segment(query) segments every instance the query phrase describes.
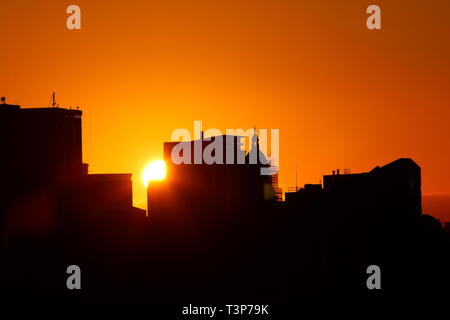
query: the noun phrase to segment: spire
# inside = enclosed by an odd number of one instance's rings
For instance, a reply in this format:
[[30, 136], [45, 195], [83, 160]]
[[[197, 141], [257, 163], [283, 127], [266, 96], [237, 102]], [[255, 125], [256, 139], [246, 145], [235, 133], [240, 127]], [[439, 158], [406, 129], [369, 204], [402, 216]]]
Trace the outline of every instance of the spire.
[[259, 138], [256, 132], [257, 132], [256, 130], [256, 126], [254, 126], [254, 133], [252, 137], [252, 150], [254, 146], [255, 147], [259, 150]]
[[256, 127], [255, 125], [254, 128], [254, 133], [252, 137], [252, 146], [250, 152], [252, 153], [256, 153], [256, 163], [260, 163], [260, 157], [259, 152], [260, 154], [259, 142], [259, 138], [257, 134]]
[[267, 163], [267, 159], [263, 152], [260, 149], [259, 140], [259, 136], [257, 135], [256, 126], [254, 128], [254, 133], [252, 137], [251, 138], [251, 147], [246, 156], [246, 162], [249, 164], [259, 164], [259, 165]]

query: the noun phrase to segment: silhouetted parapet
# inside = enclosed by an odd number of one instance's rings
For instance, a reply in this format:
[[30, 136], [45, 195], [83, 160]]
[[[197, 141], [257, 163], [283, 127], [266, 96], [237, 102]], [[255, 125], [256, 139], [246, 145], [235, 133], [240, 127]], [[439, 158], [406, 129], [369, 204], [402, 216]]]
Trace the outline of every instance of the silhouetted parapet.
[[7, 111], [5, 112], [11, 111], [15, 111], [20, 110], [20, 105], [15, 105], [3, 103], [1, 103], [0, 106], [0, 110], [3, 111]]

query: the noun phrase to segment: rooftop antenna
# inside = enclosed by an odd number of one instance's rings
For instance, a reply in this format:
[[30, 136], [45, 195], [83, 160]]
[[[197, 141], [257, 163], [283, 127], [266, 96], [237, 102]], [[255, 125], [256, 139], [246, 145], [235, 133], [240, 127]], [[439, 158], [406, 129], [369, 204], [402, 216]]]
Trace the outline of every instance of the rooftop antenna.
[[54, 92], [53, 91], [49, 104], [50, 107], [50, 103], [51, 104], [53, 108], [58, 107], [57, 103], [56, 102], [56, 93]]
[[297, 168], [297, 163], [296, 166], [296, 187], [295, 185], [296, 191], [298, 191], [298, 183]]
[[54, 91], [52, 94], [52, 107], [55, 108], [56, 104], [56, 94]]

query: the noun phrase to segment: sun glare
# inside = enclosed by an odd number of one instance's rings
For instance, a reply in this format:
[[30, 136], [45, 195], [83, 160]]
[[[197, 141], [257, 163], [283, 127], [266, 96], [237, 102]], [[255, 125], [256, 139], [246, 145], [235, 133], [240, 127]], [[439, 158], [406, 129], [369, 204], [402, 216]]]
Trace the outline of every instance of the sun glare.
[[142, 175], [142, 179], [145, 186], [149, 186], [148, 185], [150, 181], [155, 181], [164, 180], [166, 176], [166, 163], [162, 160], [155, 160], [148, 164], [143, 171]]

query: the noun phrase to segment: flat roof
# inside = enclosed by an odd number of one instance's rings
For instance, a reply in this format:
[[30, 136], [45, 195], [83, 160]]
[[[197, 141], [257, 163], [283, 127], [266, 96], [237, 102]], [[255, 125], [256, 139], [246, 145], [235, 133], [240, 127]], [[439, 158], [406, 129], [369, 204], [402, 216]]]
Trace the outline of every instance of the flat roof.
[[43, 112], [48, 113], [71, 113], [77, 115], [82, 115], [82, 111], [78, 109], [72, 109], [56, 107], [31, 107], [23, 108], [19, 105], [1, 104], [0, 105], [0, 110], [5, 111], [17, 111], [29, 113], [34, 113], [32, 112], [41, 113]]

